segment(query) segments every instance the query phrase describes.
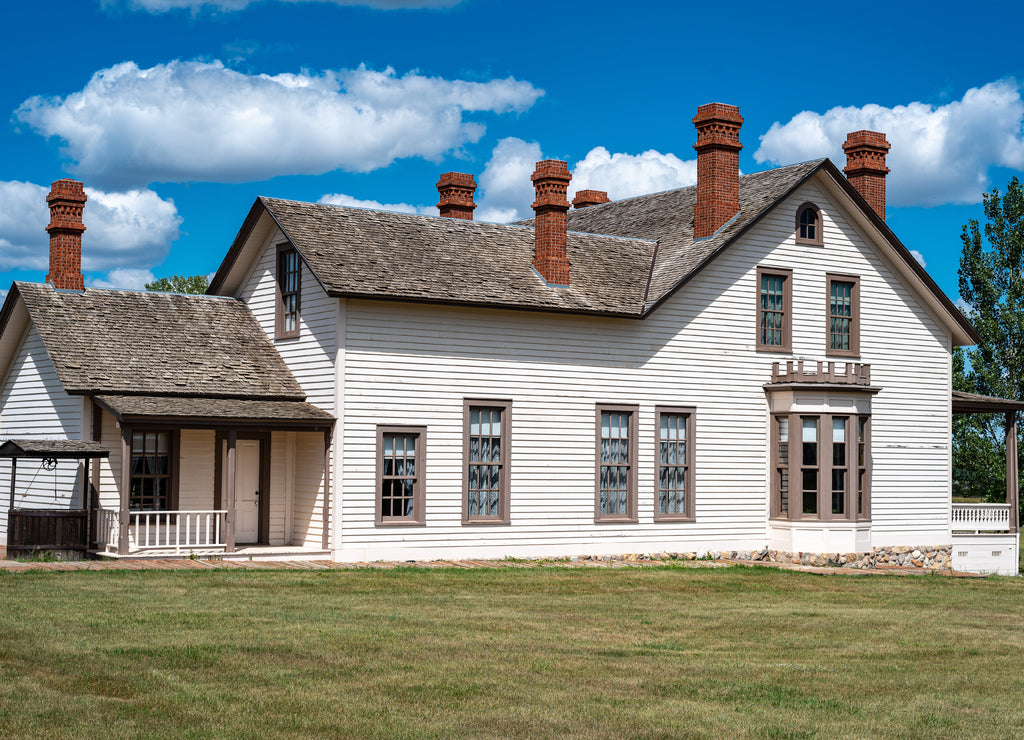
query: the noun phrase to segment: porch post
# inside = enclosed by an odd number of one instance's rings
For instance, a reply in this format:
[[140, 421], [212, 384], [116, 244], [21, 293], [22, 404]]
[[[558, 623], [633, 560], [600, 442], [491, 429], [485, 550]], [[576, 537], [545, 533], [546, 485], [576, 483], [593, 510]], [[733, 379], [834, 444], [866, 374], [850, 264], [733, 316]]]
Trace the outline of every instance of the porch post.
[[90, 470], [92, 462], [88, 457], [82, 460], [83, 466], [83, 507], [86, 511], [86, 522], [85, 529], [86, 541], [85, 543], [87, 552], [92, 543], [90, 539], [91, 533], [91, 520], [92, 516], [91, 505], [91, 498], [89, 494], [90, 484]]
[[15, 486], [16, 478], [17, 458], [11, 457], [11, 467], [10, 494], [9, 509], [13, 510], [15, 502]]
[[324, 505], [322, 542], [322, 548], [326, 550], [330, 548], [330, 537], [331, 493], [331, 487], [330, 483], [331, 473], [331, 441], [332, 435], [331, 430], [326, 430], [324, 434]]
[[1006, 411], [1005, 439], [1006, 453], [1006, 499], [1010, 507], [1010, 526], [1011, 532], [1015, 533], [1019, 531], [1019, 489], [1018, 466], [1017, 433], [1017, 411]]
[[227, 512], [225, 526], [225, 551], [232, 554], [235, 550], [235, 533], [234, 529], [235, 521], [236, 467], [236, 451], [237, 429], [229, 429], [227, 437], [227, 457], [226, 484], [224, 494], [224, 507]]
[[119, 519], [118, 554], [127, 555], [129, 551], [129, 510], [131, 471], [131, 442], [132, 436], [131, 427], [127, 425], [122, 425], [121, 432], [121, 484], [119, 508]]

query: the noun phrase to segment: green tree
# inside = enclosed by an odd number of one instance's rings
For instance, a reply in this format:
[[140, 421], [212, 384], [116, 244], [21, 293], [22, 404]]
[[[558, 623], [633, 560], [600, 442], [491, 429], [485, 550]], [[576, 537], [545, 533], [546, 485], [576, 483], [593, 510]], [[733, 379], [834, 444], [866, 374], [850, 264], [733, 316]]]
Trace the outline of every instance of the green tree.
[[[986, 222], [983, 227], [974, 219], [964, 226], [962, 234], [963, 249], [960, 262], [959, 291], [968, 307], [965, 313], [982, 338], [975, 348], [956, 348], [953, 361], [955, 390], [1024, 401], [1024, 190], [1015, 176], [1002, 196], [996, 188], [983, 196], [983, 208]], [[1002, 413], [958, 416], [954, 421], [954, 495], [982, 496], [991, 501], [1004, 501], [1005, 449]], [[1024, 451], [1018, 440], [1018, 450]]]
[[147, 291], [193, 294], [205, 294], [209, 286], [209, 278], [205, 275], [184, 276], [175, 275], [168, 277], [160, 278], [144, 285]]

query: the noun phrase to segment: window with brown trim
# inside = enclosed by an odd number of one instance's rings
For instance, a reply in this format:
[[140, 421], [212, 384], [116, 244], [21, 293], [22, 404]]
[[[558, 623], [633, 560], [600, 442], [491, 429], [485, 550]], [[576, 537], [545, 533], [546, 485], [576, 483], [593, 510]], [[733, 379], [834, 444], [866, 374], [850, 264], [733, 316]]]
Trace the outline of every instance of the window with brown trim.
[[132, 430], [129, 511], [169, 511], [176, 510], [177, 504], [176, 432], [171, 431]]
[[669, 408], [657, 407], [655, 415], [655, 425], [657, 436], [655, 475], [657, 491], [654, 513], [655, 521], [695, 521], [694, 469], [695, 450], [694, 443], [694, 427], [695, 409], [691, 407], [683, 408]]
[[797, 209], [796, 218], [796, 243], [819, 246], [823, 246], [823, 233], [821, 211], [815, 204], [807, 202], [803, 204]]
[[509, 449], [511, 401], [479, 400], [465, 400], [464, 405], [464, 439], [463, 466], [464, 476], [463, 523], [509, 523], [509, 482], [510, 478]]
[[859, 277], [827, 274], [827, 356], [860, 356], [859, 342]]
[[596, 488], [595, 521], [637, 521], [636, 493], [637, 489], [636, 445], [638, 407], [603, 405], [596, 408]]
[[776, 352], [790, 352], [792, 344], [791, 330], [792, 322], [792, 271], [787, 269], [762, 267], [757, 267], [756, 277], [758, 289], [757, 330], [757, 351]]
[[863, 415], [856, 417], [858, 426], [856, 462], [857, 470], [857, 512], [858, 518], [869, 518], [870, 512], [870, 417]]
[[425, 520], [425, 495], [424, 491], [426, 428], [411, 426], [377, 426], [377, 470], [376, 521], [377, 525], [398, 524], [423, 524]]
[[297, 251], [288, 244], [278, 245], [277, 264], [277, 292], [276, 339], [293, 338], [299, 336], [300, 326], [301, 294], [301, 261]]
[[866, 415], [838, 414], [809, 415], [792, 413], [773, 415], [770, 452], [773, 463], [771, 515], [776, 519], [865, 520], [870, 517], [870, 443], [868, 434], [870, 417]]

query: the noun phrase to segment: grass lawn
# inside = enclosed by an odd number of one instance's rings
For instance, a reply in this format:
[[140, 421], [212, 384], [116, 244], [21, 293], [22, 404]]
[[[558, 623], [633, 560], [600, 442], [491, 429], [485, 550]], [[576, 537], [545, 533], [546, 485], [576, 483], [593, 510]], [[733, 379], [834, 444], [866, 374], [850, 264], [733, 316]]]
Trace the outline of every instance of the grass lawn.
[[571, 569], [506, 567], [497, 569], [302, 571], [104, 571], [0, 573], [0, 737], [586, 737], [1024, 737], [1024, 579], [952, 579], [934, 576], [818, 576], [760, 568]]

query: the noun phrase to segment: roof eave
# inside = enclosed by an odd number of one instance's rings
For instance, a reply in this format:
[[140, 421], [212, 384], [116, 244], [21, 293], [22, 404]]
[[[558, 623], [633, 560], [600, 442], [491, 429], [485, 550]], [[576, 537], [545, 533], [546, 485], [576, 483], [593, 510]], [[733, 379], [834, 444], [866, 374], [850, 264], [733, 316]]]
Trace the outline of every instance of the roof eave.
[[531, 312], [594, 316], [609, 318], [644, 319], [643, 311], [634, 313], [626, 312], [603, 311], [594, 309], [545, 306], [531, 306], [527, 305], [477, 301], [459, 301], [451, 299], [433, 299], [425, 297], [401, 297], [390, 295], [367, 294], [349, 291], [327, 290], [328, 296], [336, 298], [433, 305], [463, 308], [484, 308], [498, 310], [527, 311]]
[[263, 212], [267, 210], [261, 197], [257, 197], [216, 273], [211, 281], [207, 291], [207, 295], [219, 295], [222, 287], [242, 250], [244, 245]]

